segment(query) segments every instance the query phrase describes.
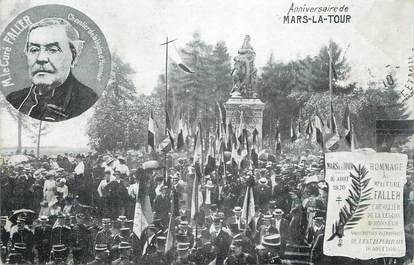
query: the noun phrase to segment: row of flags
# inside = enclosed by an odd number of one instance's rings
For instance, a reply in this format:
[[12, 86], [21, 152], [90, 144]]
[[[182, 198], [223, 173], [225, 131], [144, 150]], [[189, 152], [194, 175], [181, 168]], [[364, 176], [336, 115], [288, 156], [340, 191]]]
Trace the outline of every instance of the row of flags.
[[[352, 151], [355, 147], [355, 136], [351, 119], [351, 114], [348, 105], [346, 106], [342, 123], [343, 128], [345, 129], [345, 134], [341, 137], [339, 133], [332, 102], [331, 101], [330, 108], [330, 115], [325, 124], [319, 114], [317, 114], [311, 119], [306, 122], [305, 128], [305, 138], [310, 139], [310, 140], [319, 144], [323, 150], [330, 150], [332, 151], [337, 149], [341, 140], [344, 139], [345, 143]], [[292, 119], [290, 127], [290, 136], [291, 142], [295, 142], [302, 134], [300, 125], [297, 127], [294, 121]], [[277, 125], [276, 143], [280, 145], [280, 135], [278, 135], [279, 130]]]
[[[194, 137], [194, 146], [202, 151], [207, 150], [207, 155], [203, 162], [207, 167], [211, 166], [214, 167], [217, 159], [220, 163], [224, 162], [224, 152], [229, 151], [236, 164], [240, 165], [241, 161], [250, 155], [252, 148], [258, 153], [260, 145], [259, 132], [257, 128], [249, 130], [242, 111], [240, 114], [240, 122], [237, 128], [234, 128], [232, 122], [226, 123], [219, 104], [219, 113], [220, 117], [218, 121], [216, 132], [212, 133], [207, 132], [207, 138], [202, 131], [201, 124], [198, 125], [196, 133]], [[165, 153], [171, 151], [172, 149], [180, 151], [184, 146], [188, 146], [192, 135], [187, 124], [184, 120], [181, 114], [178, 123], [178, 131], [177, 135], [173, 132], [168, 113], [166, 113], [166, 138], [160, 142], [158, 146], [156, 144], [156, 128], [152, 111], [149, 116], [148, 127], [148, 145], [151, 151], [160, 151]], [[206, 150], [204, 143], [201, 148], [198, 144], [202, 140], [207, 140], [208, 149]], [[198, 140], [200, 134], [201, 140]], [[196, 154], [194, 158], [196, 161]]]

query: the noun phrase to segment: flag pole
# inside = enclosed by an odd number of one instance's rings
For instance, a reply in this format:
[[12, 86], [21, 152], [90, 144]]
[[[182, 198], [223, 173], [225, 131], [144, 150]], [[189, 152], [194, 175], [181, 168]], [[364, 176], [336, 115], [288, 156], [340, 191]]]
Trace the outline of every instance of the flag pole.
[[[168, 44], [174, 42], [176, 39], [168, 41], [168, 35], [166, 38], [166, 42], [159, 45], [161, 45], [161, 46], [165, 45], [166, 49], [165, 50], [165, 135], [168, 136], [167, 127], [167, 121], [168, 101]], [[167, 165], [167, 152], [164, 152], [164, 182], [166, 185], [169, 181], [168, 182]]]

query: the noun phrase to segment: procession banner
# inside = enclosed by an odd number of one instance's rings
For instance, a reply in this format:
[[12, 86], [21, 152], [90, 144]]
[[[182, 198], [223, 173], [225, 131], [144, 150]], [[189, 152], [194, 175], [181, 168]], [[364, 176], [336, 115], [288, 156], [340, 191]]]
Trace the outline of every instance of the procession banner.
[[330, 256], [344, 256], [352, 258], [367, 259], [386, 257], [401, 257], [405, 255], [405, 244], [403, 214], [403, 189], [406, 179], [407, 155], [394, 153], [356, 152], [339, 152], [337, 153], [327, 153], [325, 157], [326, 175], [325, 179], [329, 187], [328, 204], [324, 242], [324, 254]]

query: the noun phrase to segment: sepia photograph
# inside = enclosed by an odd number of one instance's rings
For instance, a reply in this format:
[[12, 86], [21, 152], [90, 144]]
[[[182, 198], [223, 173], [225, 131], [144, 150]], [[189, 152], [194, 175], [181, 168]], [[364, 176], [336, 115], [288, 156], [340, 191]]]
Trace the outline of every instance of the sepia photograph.
[[414, 2], [407, 0], [305, 0], [253, 1], [119, 0], [0, 0], [0, 264], [17, 264], [260, 265], [414, 265]]

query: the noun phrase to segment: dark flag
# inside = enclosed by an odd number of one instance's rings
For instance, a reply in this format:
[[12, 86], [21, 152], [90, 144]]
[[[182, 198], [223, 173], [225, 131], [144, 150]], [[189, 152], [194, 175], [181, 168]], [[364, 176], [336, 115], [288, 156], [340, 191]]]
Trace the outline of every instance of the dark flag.
[[309, 119], [306, 127], [305, 133], [308, 137], [308, 139], [311, 139], [313, 134], [313, 130], [314, 131], [311, 119]]
[[177, 197], [178, 195], [175, 190], [175, 192], [172, 192], [172, 199], [171, 212], [169, 222], [166, 239], [165, 249], [164, 254], [166, 254], [172, 250], [174, 245], [175, 237], [175, 225], [176, 227], [175, 221], [177, 216], [177, 212], [179, 212], [174, 209], [178, 207], [175, 204], [178, 199]]
[[335, 80], [338, 80], [338, 77], [337, 72], [336, 72], [334, 63], [332, 61], [331, 66], [333, 77]]
[[180, 150], [184, 145], [184, 127], [183, 123], [182, 114], [180, 114], [180, 117], [178, 125], [178, 129], [177, 144], [177, 150]]
[[256, 127], [253, 131], [252, 136], [253, 134], [253, 138], [252, 143], [256, 150], [258, 150], [257, 146], [259, 145], [258, 140], [258, 135], [259, 133]]
[[353, 137], [353, 131], [349, 107], [347, 104], [345, 111], [343, 121], [343, 125], [345, 129], [345, 136], [344, 138], [347, 144], [351, 149], [351, 152], [354, 148]]
[[239, 154], [244, 148], [245, 140], [246, 123], [245, 125], [244, 119], [243, 112], [241, 112], [240, 117], [240, 122], [239, 127], [237, 131], [237, 138], [238, 142], [237, 142]]
[[203, 151], [203, 137], [201, 125], [199, 122], [195, 138], [194, 149], [194, 163], [198, 162], [200, 166], [204, 162], [202, 161]]
[[172, 150], [173, 149], [175, 148], [174, 139], [174, 135], [173, 133], [171, 124], [170, 119], [167, 111], [166, 114], [166, 124], [167, 134], [170, 140]]
[[297, 135], [295, 129], [294, 121], [292, 119], [291, 122], [291, 126], [290, 131], [291, 141], [292, 143], [296, 141], [297, 139]]
[[329, 132], [326, 136], [325, 144], [326, 148], [332, 151], [334, 151], [339, 147], [339, 143], [340, 139], [337, 128], [336, 119], [334, 113], [333, 104], [331, 100], [330, 108], [331, 106], [330, 117], [330, 118], [328, 122], [330, 130], [330, 134]]
[[281, 140], [279, 128], [278, 126], [276, 129], [276, 152], [277, 154], [281, 154]]
[[235, 137], [234, 134], [233, 127], [230, 121], [227, 125], [226, 138], [226, 149], [231, 151], [233, 147], [232, 146]]
[[204, 174], [207, 175], [211, 173], [211, 172], [215, 170], [216, 161], [215, 156], [215, 141], [214, 136], [210, 136], [209, 146], [208, 151], [205, 168]]
[[324, 129], [324, 125], [322, 120], [319, 115], [316, 115], [315, 117], [314, 128], [315, 126], [316, 141], [321, 147], [324, 151], [325, 146], [324, 145], [323, 133]]
[[154, 152], [155, 150], [155, 129], [153, 116], [153, 112], [151, 111], [149, 118], [148, 125], [148, 146], [150, 146]]
[[328, 125], [329, 129], [330, 127], [331, 133], [336, 134], [337, 132], [337, 128], [336, 121], [334, 113], [333, 103], [331, 101], [330, 106], [331, 109], [330, 114], [330, 119]]
[[192, 191], [191, 204], [190, 212], [191, 222], [192, 226], [195, 227], [198, 219], [199, 211], [200, 213], [200, 208], [203, 202], [203, 198], [202, 194], [200, 190], [200, 180], [202, 176], [201, 168], [202, 164], [201, 166], [197, 161], [195, 164], [195, 169], [196, 173], [194, 176], [193, 187]]
[[188, 73], [194, 73], [183, 61], [179, 53], [175, 47], [174, 45], [173, 49], [171, 49], [170, 57], [175, 64], [182, 70]]

